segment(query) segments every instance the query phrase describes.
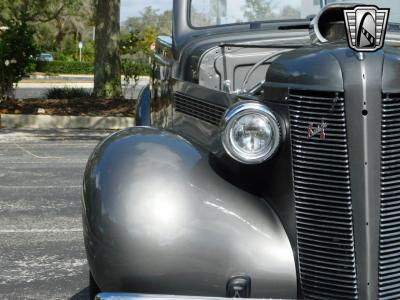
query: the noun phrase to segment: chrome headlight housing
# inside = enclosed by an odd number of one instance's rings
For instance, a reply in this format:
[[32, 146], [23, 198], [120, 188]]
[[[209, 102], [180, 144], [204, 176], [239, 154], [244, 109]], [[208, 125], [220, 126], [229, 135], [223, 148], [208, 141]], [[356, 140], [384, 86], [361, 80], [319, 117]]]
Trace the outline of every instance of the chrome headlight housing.
[[222, 141], [225, 151], [234, 159], [245, 164], [259, 164], [269, 159], [277, 150], [281, 142], [281, 128], [277, 117], [268, 107], [260, 103], [252, 102], [245, 102], [237, 105], [230, 109], [225, 116], [222, 132]]

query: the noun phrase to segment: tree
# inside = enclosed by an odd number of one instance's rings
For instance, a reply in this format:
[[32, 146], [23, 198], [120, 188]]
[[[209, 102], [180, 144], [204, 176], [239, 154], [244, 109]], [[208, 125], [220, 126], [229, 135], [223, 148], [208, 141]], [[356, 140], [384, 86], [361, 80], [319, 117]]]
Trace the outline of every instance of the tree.
[[83, 35], [86, 30], [87, 26], [94, 26], [92, 0], [77, 0], [76, 6], [68, 7], [68, 12], [65, 14], [61, 14], [54, 20], [55, 26], [57, 30], [56, 41], [56, 45], [60, 48], [63, 41], [66, 36], [72, 34], [77, 41], [77, 39], [81, 40]]
[[14, 21], [27, 22], [34, 23], [41, 22], [43, 23], [51, 21], [55, 19], [64, 13], [79, 6], [80, 0], [38, 0], [34, 1], [30, 0], [0, 0], [0, 21], [4, 24]]
[[97, 97], [106, 97], [117, 98], [122, 96], [121, 77], [121, 66], [119, 45], [120, 43], [120, 0], [97, 0], [96, 7], [96, 18], [95, 55], [95, 75], [93, 95]]
[[279, 17], [282, 19], [301, 19], [301, 13], [298, 9], [294, 8], [291, 6], [288, 5], [284, 7], [283, 8]]
[[86, 32], [88, 27], [94, 25], [93, 18], [93, 0], [0, 0], [0, 23], [6, 24], [16, 22], [25, 22], [29, 27], [35, 31], [35, 41], [39, 47], [44, 51], [55, 51], [59, 52], [63, 48], [63, 44], [66, 37], [72, 36], [76, 44]]
[[273, 16], [271, 5], [272, 1], [260, 0], [246, 0], [246, 3], [243, 8], [244, 12], [244, 17], [249, 21], [261, 21], [269, 19]]
[[138, 31], [142, 32], [144, 30], [149, 27], [154, 27], [158, 35], [163, 35], [172, 36], [172, 10], [167, 10], [160, 14], [158, 9], [154, 9], [150, 6], [144, 9], [140, 14], [140, 16], [134, 17], [129, 18], [124, 24], [122, 31], [133, 32]]
[[13, 23], [8, 23], [8, 28], [5, 32], [1, 34], [0, 43], [0, 99], [10, 97], [12, 93], [14, 85], [18, 83], [27, 74], [29, 67], [33, 61], [33, 58], [36, 54], [36, 49], [33, 40], [33, 31], [29, 29], [26, 23], [20, 22]]

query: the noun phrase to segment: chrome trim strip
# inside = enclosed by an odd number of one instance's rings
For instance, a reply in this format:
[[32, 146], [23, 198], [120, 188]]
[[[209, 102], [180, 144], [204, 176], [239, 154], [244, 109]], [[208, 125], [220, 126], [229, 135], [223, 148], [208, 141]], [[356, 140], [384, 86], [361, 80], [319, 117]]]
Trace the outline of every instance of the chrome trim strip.
[[[229, 298], [206, 297], [198, 296], [186, 296], [164, 295], [160, 295], [140, 294], [118, 293], [102, 293], [98, 295], [97, 295], [95, 299], [98, 300], [134, 300], [138, 299], [155, 300], [170, 300], [174, 299], [181, 300], [225, 300]], [[252, 298], [256, 300], [258, 299]], [[261, 300], [263, 299], [259, 299], [257, 300]], [[272, 300], [274, 299], [270, 299], [268, 300]]]

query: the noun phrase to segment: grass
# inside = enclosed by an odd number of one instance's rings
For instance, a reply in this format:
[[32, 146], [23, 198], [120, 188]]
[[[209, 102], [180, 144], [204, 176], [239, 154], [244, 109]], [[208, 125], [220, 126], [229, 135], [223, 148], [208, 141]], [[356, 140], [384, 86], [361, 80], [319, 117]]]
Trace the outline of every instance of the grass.
[[82, 98], [86, 98], [91, 97], [91, 93], [89, 90], [82, 88], [71, 88], [66, 87], [62, 88], [53, 88], [49, 90], [46, 94], [46, 98], [49, 99], [69, 99]]

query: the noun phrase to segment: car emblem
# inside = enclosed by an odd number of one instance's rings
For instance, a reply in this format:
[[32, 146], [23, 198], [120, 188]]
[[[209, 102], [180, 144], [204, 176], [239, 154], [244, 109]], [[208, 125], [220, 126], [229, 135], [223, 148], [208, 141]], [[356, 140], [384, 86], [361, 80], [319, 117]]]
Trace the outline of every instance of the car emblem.
[[375, 6], [357, 6], [352, 10], [344, 9], [344, 14], [346, 25], [349, 46], [354, 50], [360, 52], [371, 52], [379, 50], [383, 47], [386, 33], [390, 10], [391, 9], [380, 9]]
[[314, 124], [315, 123], [310, 123], [309, 127], [308, 128], [308, 139], [310, 139], [319, 134], [319, 136], [320, 140], [324, 140], [326, 139], [326, 135], [325, 130], [327, 129], [328, 125], [326, 122], [323, 121], [315, 127]]

